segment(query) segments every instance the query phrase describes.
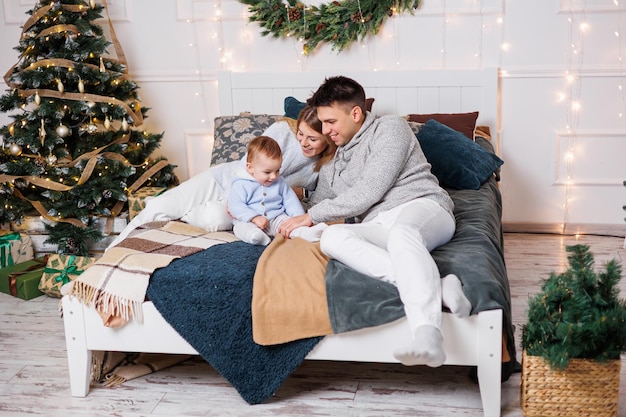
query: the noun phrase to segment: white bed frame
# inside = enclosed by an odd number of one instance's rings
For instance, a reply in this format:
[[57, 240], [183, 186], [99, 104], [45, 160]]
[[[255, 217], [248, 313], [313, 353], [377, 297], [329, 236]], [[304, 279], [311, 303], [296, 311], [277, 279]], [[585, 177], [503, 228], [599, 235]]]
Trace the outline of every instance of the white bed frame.
[[[341, 73], [359, 81], [365, 88], [368, 97], [376, 98], [373, 109], [376, 114], [448, 113], [480, 111], [478, 124], [490, 126], [497, 136], [499, 129], [498, 71], [494, 68], [480, 70], [419, 71], [401, 72], [347, 72]], [[144, 323], [132, 321], [120, 328], [106, 328], [96, 310], [85, 306], [74, 298], [64, 297], [62, 301], [71, 389], [72, 396], [83, 397], [89, 393], [92, 350], [135, 352], [193, 354], [198, 354], [163, 318], [150, 301], [143, 304]], [[443, 321], [444, 346], [447, 358], [445, 365], [477, 366], [477, 370], [484, 415], [488, 417], [500, 416], [501, 389], [502, 331], [502, 311], [492, 309], [462, 320], [444, 312]], [[221, 115], [232, 115], [247, 111], [253, 113], [283, 114], [283, 98], [290, 95], [304, 101], [330, 73], [305, 73], [265, 74], [223, 72], [218, 75]], [[326, 336], [306, 358], [314, 360], [381, 362], [397, 362], [392, 353], [394, 347], [408, 343], [410, 332], [405, 318], [386, 325], [335, 335]]]

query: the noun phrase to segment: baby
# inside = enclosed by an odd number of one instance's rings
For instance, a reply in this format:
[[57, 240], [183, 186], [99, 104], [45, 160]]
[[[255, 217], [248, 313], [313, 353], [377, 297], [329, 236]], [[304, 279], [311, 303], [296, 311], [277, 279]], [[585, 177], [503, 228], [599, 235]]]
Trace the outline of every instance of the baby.
[[[279, 174], [282, 162], [282, 152], [278, 143], [273, 139], [267, 136], [260, 136], [251, 140], [248, 146], [246, 165], [246, 171], [233, 180], [228, 200], [228, 209], [235, 220], [233, 230], [235, 235], [246, 243], [257, 245], [268, 245], [271, 240], [270, 236], [274, 236], [282, 222], [292, 216], [304, 214], [302, 206], [296, 194]], [[291, 232], [290, 237], [299, 237], [312, 242], [319, 240], [323, 230], [328, 226], [323, 223], [310, 227], [298, 227]]]

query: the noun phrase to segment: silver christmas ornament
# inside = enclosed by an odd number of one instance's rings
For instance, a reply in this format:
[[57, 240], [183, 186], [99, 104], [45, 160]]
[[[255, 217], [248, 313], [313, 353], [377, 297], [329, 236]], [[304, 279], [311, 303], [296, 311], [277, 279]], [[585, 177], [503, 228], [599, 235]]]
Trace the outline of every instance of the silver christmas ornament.
[[11, 154], [12, 155], [17, 156], [21, 155], [22, 151], [22, 150], [21, 146], [15, 143], [12, 143], [9, 147], [9, 151]]
[[68, 127], [62, 124], [56, 128], [56, 132], [58, 136], [64, 138], [68, 136], [70, 132]]

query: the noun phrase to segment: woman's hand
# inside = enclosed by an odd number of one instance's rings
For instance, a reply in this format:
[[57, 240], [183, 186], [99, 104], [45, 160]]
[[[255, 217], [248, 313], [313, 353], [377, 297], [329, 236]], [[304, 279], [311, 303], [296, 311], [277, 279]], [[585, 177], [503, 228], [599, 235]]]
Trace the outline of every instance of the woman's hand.
[[300, 201], [302, 201], [304, 197], [304, 188], [302, 187], [292, 187], [292, 189]]
[[313, 224], [308, 213], [306, 213], [301, 215], [292, 217], [282, 222], [278, 228], [278, 232], [286, 238], [289, 238], [290, 234], [295, 228], [300, 227], [308, 227], [313, 225]]

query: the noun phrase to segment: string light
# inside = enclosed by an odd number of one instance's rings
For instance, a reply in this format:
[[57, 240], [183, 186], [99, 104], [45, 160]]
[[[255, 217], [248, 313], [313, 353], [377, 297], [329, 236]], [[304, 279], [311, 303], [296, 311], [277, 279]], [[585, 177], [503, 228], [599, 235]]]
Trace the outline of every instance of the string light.
[[[617, 27], [614, 33], [618, 43], [618, 56], [617, 58], [619, 69], [618, 91], [621, 93], [621, 110], [618, 111], [617, 116], [621, 120], [626, 112], [626, 101], [624, 89], [623, 87], [624, 83], [623, 51], [622, 39], [621, 34], [621, 23], [622, 13], [616, 13]], [[618, 1], [614, 0], [614, 4], [618, 7], [620, 6]]]
[[580, 23], [576, 26], [574, 21], [572, 0], [570, 0], [569, 14], [567, 20], [569, 25], [568, 36], [569, 45], [567, 57], [567, 70], [564, 77], [568, 93], [567, 95], [569, 102], [566, 111], [567, 151], [563, 157], [565, 162], [566, 172], [563, 211], [562, 233], [566, 233], [569, 220], [569, 209], [573, 200], [572, 195], [573, 175], [576, 151], [577, 135], [577, 131], [582, 105], [580, 98], [581, 82], [581, 78], [577, 75], [582, 67], [583, 59], [583, 48], [584, 44], [583, 40], [584, 34], [591, 28], [585, 19], [584, 10], [580, 19]]
[[440, 49], [442, 62], [442, 68], [446, 69], [446, 49], [447, 29], [447, 25], [448, 21], [447, 14], [446, 0], [443, 0], [442, 9], [442, 44]]
[[478, 48], [475, 56], [478, 60], [477, 64], [479, 68], [482, 67], [482, 59], [483, 37], [484, 31], [486, 27], [484, 21], [483, 8], [484, 4], [483, 0], [480, 0], [479, 8], [480, 24], [478, 32]]

